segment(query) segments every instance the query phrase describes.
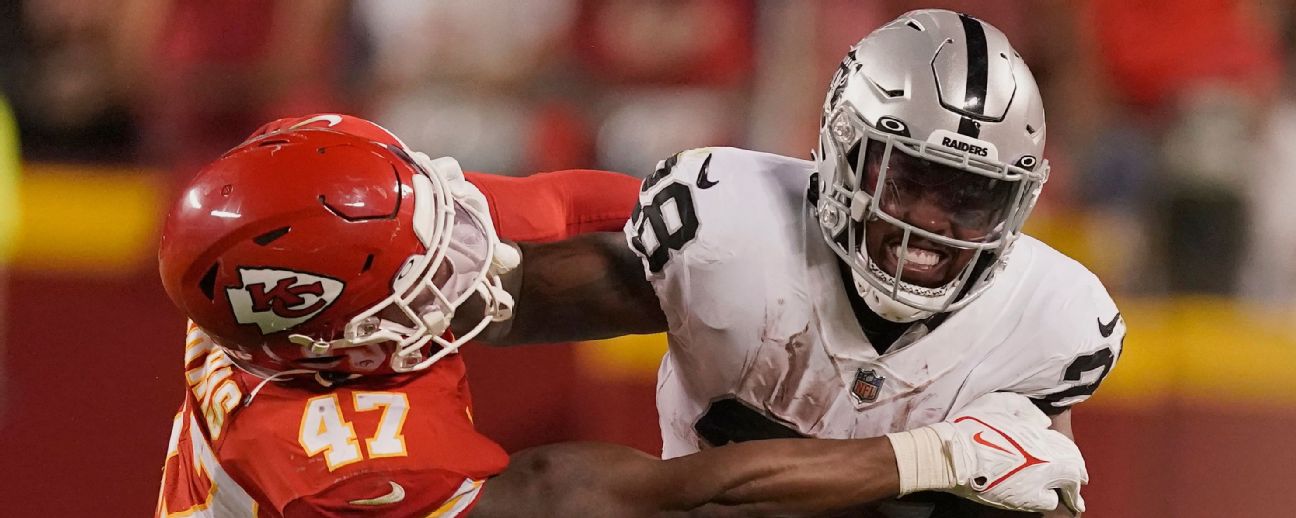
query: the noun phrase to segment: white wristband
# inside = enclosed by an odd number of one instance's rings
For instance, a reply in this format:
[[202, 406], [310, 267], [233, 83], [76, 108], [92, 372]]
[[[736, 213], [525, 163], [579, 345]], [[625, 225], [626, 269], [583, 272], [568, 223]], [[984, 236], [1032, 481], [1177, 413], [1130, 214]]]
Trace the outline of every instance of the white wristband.
[[957, 433], [949, 423], [938, 423], [906, 432], [891, 433], [886, 436], [891, 442], [897, 463], [902, 495], [920, 491], [950, 489], [959, 485], [954, 468], [950, 460], [942, 431], [946, 435]]

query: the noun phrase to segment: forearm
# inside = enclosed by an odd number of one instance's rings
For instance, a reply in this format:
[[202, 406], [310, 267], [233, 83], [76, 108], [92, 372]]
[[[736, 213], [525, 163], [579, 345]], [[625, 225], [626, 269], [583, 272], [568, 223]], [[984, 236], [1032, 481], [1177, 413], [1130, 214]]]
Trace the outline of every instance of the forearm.
[[519, 270], [511, 273], [504, 281], [516, 300], [513, 319], [489, 330], [483, 341], [494, 344], [545, 343], [598, 339], [629, 334], [665, 332], [666, 321], [652, 287], [645, 279], [639, 262], [629, 250], [620, 233], [595, 233], [552, 244], [521, 245], [523, 261]]
[[[897, 496], [900, 490], [896, 461], [890, 443], [884, 438], [857, 440], [803, 440], [797, 439], [756, 441], [705, 450], [696, 454], [666, 461], [667, 476], [679, 477], [678, 489], [668, 507], [673, 510], [690, 511], [692, 516], [708, 516], [713, 509], [759, 516], [818, 514]], [[718, 509], [705, 504], [721, 504]]]

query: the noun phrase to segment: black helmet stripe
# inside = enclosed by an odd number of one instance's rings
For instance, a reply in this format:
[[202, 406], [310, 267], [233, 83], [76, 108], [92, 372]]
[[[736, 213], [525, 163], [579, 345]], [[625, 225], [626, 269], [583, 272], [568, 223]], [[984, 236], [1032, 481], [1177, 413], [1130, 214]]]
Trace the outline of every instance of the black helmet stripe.
[[984, 115], [989, 70], [987, 37], [982, 22], [965, 14], [959, 14], [964, 31], [967, 51], [967, 72], [964, 109], [975, 114]]

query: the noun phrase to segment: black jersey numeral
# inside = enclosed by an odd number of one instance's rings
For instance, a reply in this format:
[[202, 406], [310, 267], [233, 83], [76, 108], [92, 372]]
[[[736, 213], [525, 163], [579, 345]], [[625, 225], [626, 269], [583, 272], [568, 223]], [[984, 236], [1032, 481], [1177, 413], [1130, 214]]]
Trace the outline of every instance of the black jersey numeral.
[[[687, 185], [677, 182], [671, 182], [662, 187], [647, 205], [641, 203], [634, 208], [631, 218], [637, 233], [632, 239], [632, 245], [647, 261], [649, 269], [652, 273], [659, 273], [669, 260], [671, 251], [679, 251], [696, 238], [699, 225], [691, 190]], [[649, 247], [645, 242], [645, 236], [650, 229], [656, 242]]]
[[1098, 370], [1102, 371], [1092, 383], [1076, 386], [1060, 392], [1035, 399], [1036, 404], [1047, 414], [1057, 414], [1067, 409], [1058, 405], [1062, 401], [1072, 398], [1092, 395], [1107, 375], [1114, 364], [1115, 356], [1111, 348], [1105, 348], [1093, 353], [1077, 357], [1064, 371], [1063, 381], [1070, 382], [1076, 382], [1081, 380], [1084, 373]]

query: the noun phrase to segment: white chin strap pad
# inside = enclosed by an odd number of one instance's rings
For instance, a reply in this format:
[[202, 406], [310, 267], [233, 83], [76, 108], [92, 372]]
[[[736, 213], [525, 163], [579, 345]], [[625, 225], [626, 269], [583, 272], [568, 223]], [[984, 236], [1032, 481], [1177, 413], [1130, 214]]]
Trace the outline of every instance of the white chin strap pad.
[[[932, 310], [922, 309], [893, 298], [887, 289], [880, 288], [852, 268], [852, 279], [857, 291], [871, 310], [885, 319], [899, 323], [908, 323], [930, 317], [936, 313]], [[901, 281], [898, 286], [902, 296], [920, 305], [931, 308], [944, 307], [958, 292], [960, 281], [957, 279], [939, 288], [925, 288]], [[895, 283], [896, 279], [885, 271], [862, 250], [857, 253], [856, 258], [866, 264], [873, 281], [888, 287]]]
[[856, 273], [852, 272], [852, 277], [857, 290], [869, 309], [881, 317], [889, 321], [899, 323], [909, 323], [932, 316], [933, 312], [920, 310], [904, 304], [892, 298], [887, 294], [875, 288]]

